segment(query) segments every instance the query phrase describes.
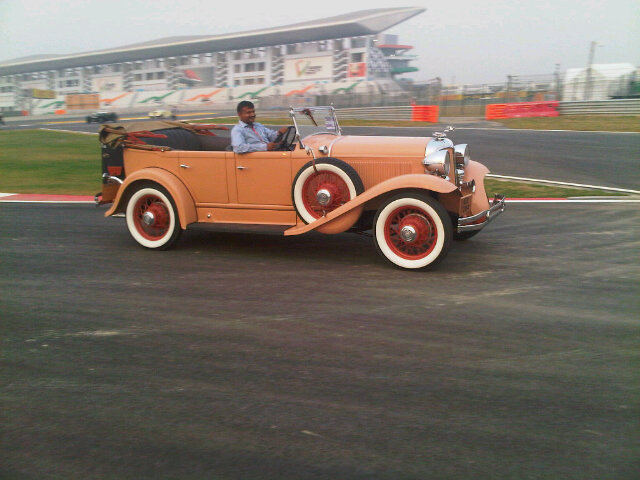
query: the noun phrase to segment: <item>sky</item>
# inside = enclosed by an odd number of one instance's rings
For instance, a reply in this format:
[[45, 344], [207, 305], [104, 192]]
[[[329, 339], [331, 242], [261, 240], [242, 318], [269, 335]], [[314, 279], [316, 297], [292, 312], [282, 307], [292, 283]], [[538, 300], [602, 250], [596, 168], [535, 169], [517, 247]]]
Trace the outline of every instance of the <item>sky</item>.
[[407, 6], [424, 7], [427, 11], [386, 31], [400, 36], [400, 43], [414, 45], [413, 53], [419, 57], [413, 64], [421, 70], [410, 76], [415, 80], [427, 80], [439, 76], [445, 83], [472, 84], [501, 82], [509, 75], [523, 76], [553, 73], [558, 63], [560, 70], [586, 66], [591, 41], [598, 42], [594, 63], [630, 63], [640, 66], [640, 0], [537, 1], [533, 2], [506, 1], [450, 0], [442, 2], [420, 0], [394, 1], [367, 0], [299, 2], [276, 0], [237, 3], [230, 1], [100, 0], [0, 0], [0, 61], [36, 54], [68, 54], [113, 47], [175, 35], [221, 34], [284, 25], [367, 9]]

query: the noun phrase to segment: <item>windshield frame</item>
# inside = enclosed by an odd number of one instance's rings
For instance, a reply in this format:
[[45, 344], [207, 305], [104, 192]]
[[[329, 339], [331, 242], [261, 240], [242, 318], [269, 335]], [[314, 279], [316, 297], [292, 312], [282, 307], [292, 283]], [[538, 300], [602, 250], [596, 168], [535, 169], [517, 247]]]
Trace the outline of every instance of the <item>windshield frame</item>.
[[[308, 137], [321, 134], [328, 134], [338, 136], [342, 136], [342, 131], [337, 118], [334, 106], [318, 106], [316, 107], [306, 107], [296, 108], [290, 107], [289, 113], [294, 125], [302, 148], [304, 148], [303, 138], [301, 134], [300, 126], [296, 120], [296, 115], [306, 115], [307, 110], [312, 116], [314, 111], [321, 111], [325, 112], [328, 110], [332, 117], [333, 121], [336, 126], [336, 131], [321, 131], [305, 135], [305, 138]], [[312, 120], [315, 124], [315, 120], [313, 117]]]

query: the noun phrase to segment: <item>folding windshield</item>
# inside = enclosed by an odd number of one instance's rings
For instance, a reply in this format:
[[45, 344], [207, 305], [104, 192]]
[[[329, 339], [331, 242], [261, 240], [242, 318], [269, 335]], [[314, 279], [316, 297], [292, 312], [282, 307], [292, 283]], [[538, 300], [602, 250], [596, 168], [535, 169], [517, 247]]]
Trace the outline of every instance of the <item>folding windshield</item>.
[[341, 135], [341, 131], [335, 113], [335, 109], [330, 106], [326, 107], [293, 108], [289, 111], [292, 118], [298, 134], [301, 139], [311, 135], [322, 134], [326, 134]]

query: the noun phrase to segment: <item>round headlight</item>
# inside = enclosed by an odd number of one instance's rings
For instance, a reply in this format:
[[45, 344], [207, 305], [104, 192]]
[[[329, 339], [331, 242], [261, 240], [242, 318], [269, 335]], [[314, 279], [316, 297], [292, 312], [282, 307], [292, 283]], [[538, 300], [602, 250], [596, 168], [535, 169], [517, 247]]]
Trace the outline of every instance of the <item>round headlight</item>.
[[423, 163], [428, 171], [433, 172], [442, 173], [440, 174], [448, 175], [450, 168], [450, 154], [448, 149], [443, 149], [430, 153], [424, 158]]
[[456, 161], [456, 165], [458, 165], [466, 167], [470, 159], [470, 150], [468, 144], [459, 144], [454, 147], [454, 153]]

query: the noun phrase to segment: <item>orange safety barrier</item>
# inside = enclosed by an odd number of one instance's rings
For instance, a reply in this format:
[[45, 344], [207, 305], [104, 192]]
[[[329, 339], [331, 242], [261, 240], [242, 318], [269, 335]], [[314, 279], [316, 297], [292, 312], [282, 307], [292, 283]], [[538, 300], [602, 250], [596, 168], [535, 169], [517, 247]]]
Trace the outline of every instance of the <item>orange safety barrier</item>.
[[559, 116], [558, 107], [559, 101], [545, 101], [543, 102], [529, 102], [498, 104], [486, 104], [485, 115], [486, 120], [508, 118], [531, 117], [550, 117]]
[[422, 121], [436, 123], [439, 119], [439, 106], [435, 105], [412, 105], [412, 121]]

